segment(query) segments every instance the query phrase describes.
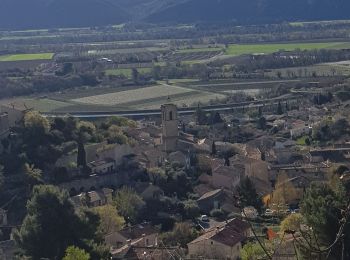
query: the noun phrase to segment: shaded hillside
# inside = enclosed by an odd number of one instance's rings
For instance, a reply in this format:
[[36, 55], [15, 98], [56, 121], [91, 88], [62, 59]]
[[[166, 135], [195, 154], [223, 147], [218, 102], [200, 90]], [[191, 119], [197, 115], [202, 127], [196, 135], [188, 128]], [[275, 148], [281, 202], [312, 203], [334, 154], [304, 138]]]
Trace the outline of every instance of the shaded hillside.
[[304, 20], [350, 19], [350, 0], [344, 0], [222, 0], [0, 0], [0, 29], [56, 28], [61, 27], [78, 27], [116, 24], [134, 20], [140, 20], [157, 23], [188, 23], [200, 21], [214, 22], [219, 21], [236, 21], [240, 23], [257, 23]]
[[163, 10], [179, 4], [188, 1], [186, 0], [111, 0], [129, 12], [132, 18], [136, 20], [142, 19], [155, 13], [163, 11]]
[[106, 0], [0, 0], [0, 29], [42, 28], [65, 27], [78, 27], [100, 25], [113, 24], [123, 22], [127, 20], [129, 16], [122, 8]]
[[236, 21], [240, 23], [252, 23], [306, 20], [344, 19], [350, 18], [350, 1], [346, 0], [244, 0], [188, 0], [187, 2], [173, 6], [162, 11], [150, 15], [147, 20], [154, 22], [178, 22], [182, 23], [186, 22], [207, 21]]

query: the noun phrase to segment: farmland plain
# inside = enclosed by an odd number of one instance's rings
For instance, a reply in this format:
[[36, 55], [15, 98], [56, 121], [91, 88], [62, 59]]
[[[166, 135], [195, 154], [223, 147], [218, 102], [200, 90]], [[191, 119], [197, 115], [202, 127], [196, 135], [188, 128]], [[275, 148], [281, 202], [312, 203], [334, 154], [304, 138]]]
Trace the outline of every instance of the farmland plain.
[[168, 96], [182, 94], [192, 91], [186, 88], [164, 85], [157, 85], [159, 86], [154, 86], [143, 88], [135, 89], [127, 91], [124, 91], [113, 93], [85, 97], [71, 100], [71, 101], [79, 103], [91, 104], [100, 105], [118, 105], [131, 102], [139, 102], [146, 99], [150, 99], [162, 97], [166, 98]]
[[206, 103], [216, 99], [223, 99], [228, 96], [224, 93], [218, 93], [193, 89], [179, 86], [162, 84], [161, 85], [151, 86], [105, 94], [99, 95], [93, 95], [79, 98], [71, 99], [67, 102], [74, 104], [79, 104], [93, 106], [117, 106], [126, 109], [155, 109], [160, 107], [169, 97], [172, 102], [182, 107], [194, 105], [200, 103]]

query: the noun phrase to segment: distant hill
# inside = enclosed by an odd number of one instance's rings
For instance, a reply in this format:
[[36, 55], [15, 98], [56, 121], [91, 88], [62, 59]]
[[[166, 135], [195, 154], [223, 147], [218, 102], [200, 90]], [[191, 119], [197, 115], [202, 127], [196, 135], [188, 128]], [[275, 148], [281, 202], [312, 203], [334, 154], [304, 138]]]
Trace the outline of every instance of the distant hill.
[[119, 6], [108, 0], [0, 0], [0, 29], [17, 29], [40, 28], [79, 27], [101, 25], [121, 23], [129, 19], [130, 15]]
[[161, 23], [187, 23], [203, 21], [213, 22], [218, 21], [236, 21], [240, 23], [257, 23], [304, 20], [350, 19], [350, 0], [0, 0], [0, 29], [20, 29], [95, 26], [121, 23], [133, 20]]
[[132, 19], [140, 20], [153, 14], [156, 13], [163, 11], [163, 10], [180, 4], [189, 0], [112, 0], [112, 1], [126, 10], [130, 13]]
[[316, 20], [339, 19], [350, 19], [350, 0], [189, 0], [183, 3], [173, 6], [150, 15], [147, 20], [153, 22], [178, 22], [182, 23], [186, 22], [209, 21], [236, 21], [242, 23], [253, 23], [272, 22], [302, 20]]

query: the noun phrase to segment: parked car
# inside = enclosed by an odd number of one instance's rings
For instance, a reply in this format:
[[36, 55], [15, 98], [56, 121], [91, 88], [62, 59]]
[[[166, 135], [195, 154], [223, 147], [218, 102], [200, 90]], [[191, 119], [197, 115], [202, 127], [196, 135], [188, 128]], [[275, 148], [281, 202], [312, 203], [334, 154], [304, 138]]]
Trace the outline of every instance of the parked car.
[[205, 222], [209, 222], [209, 217], [207, 215], [203, 215], [200, 217], [200, 221]]

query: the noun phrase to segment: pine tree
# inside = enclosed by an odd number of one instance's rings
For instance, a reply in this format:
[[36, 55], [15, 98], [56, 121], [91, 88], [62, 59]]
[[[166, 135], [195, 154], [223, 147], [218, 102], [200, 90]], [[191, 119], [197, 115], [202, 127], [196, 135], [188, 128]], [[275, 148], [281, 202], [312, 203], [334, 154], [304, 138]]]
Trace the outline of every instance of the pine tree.
[[241, 206], [244, 207], [252, 206], [256, 208], [259, 212], [261, 212], [262, 206], [262, 201], [260, 197], [257, 193], [254, 184], [249, 177], [246, 177], [242, 178], [238, 187], [237, 186], [237, 191], [239, 195]]
[[280, 101], [279, 101], [277, 109], [277, 113], [278, 115], [282, 115], [283, 113], [283, 111], [282, 106]]
[[78, 142], [78, 150], [77, 161], [77, 165], [78, 167], [82, 167], [85, 168], [87, 164], [86, 159], [86, 153], [85, 148], [83, 142]]
[[262, 111], [262, 107], [259, 107], [258, 109], [258, 113], [259, 117], [262, 117], [263, 113]]
[[217, 152], [216, 147], [215, 141], [213, 141], [212, 146], [212, 155], [216, 155]]

